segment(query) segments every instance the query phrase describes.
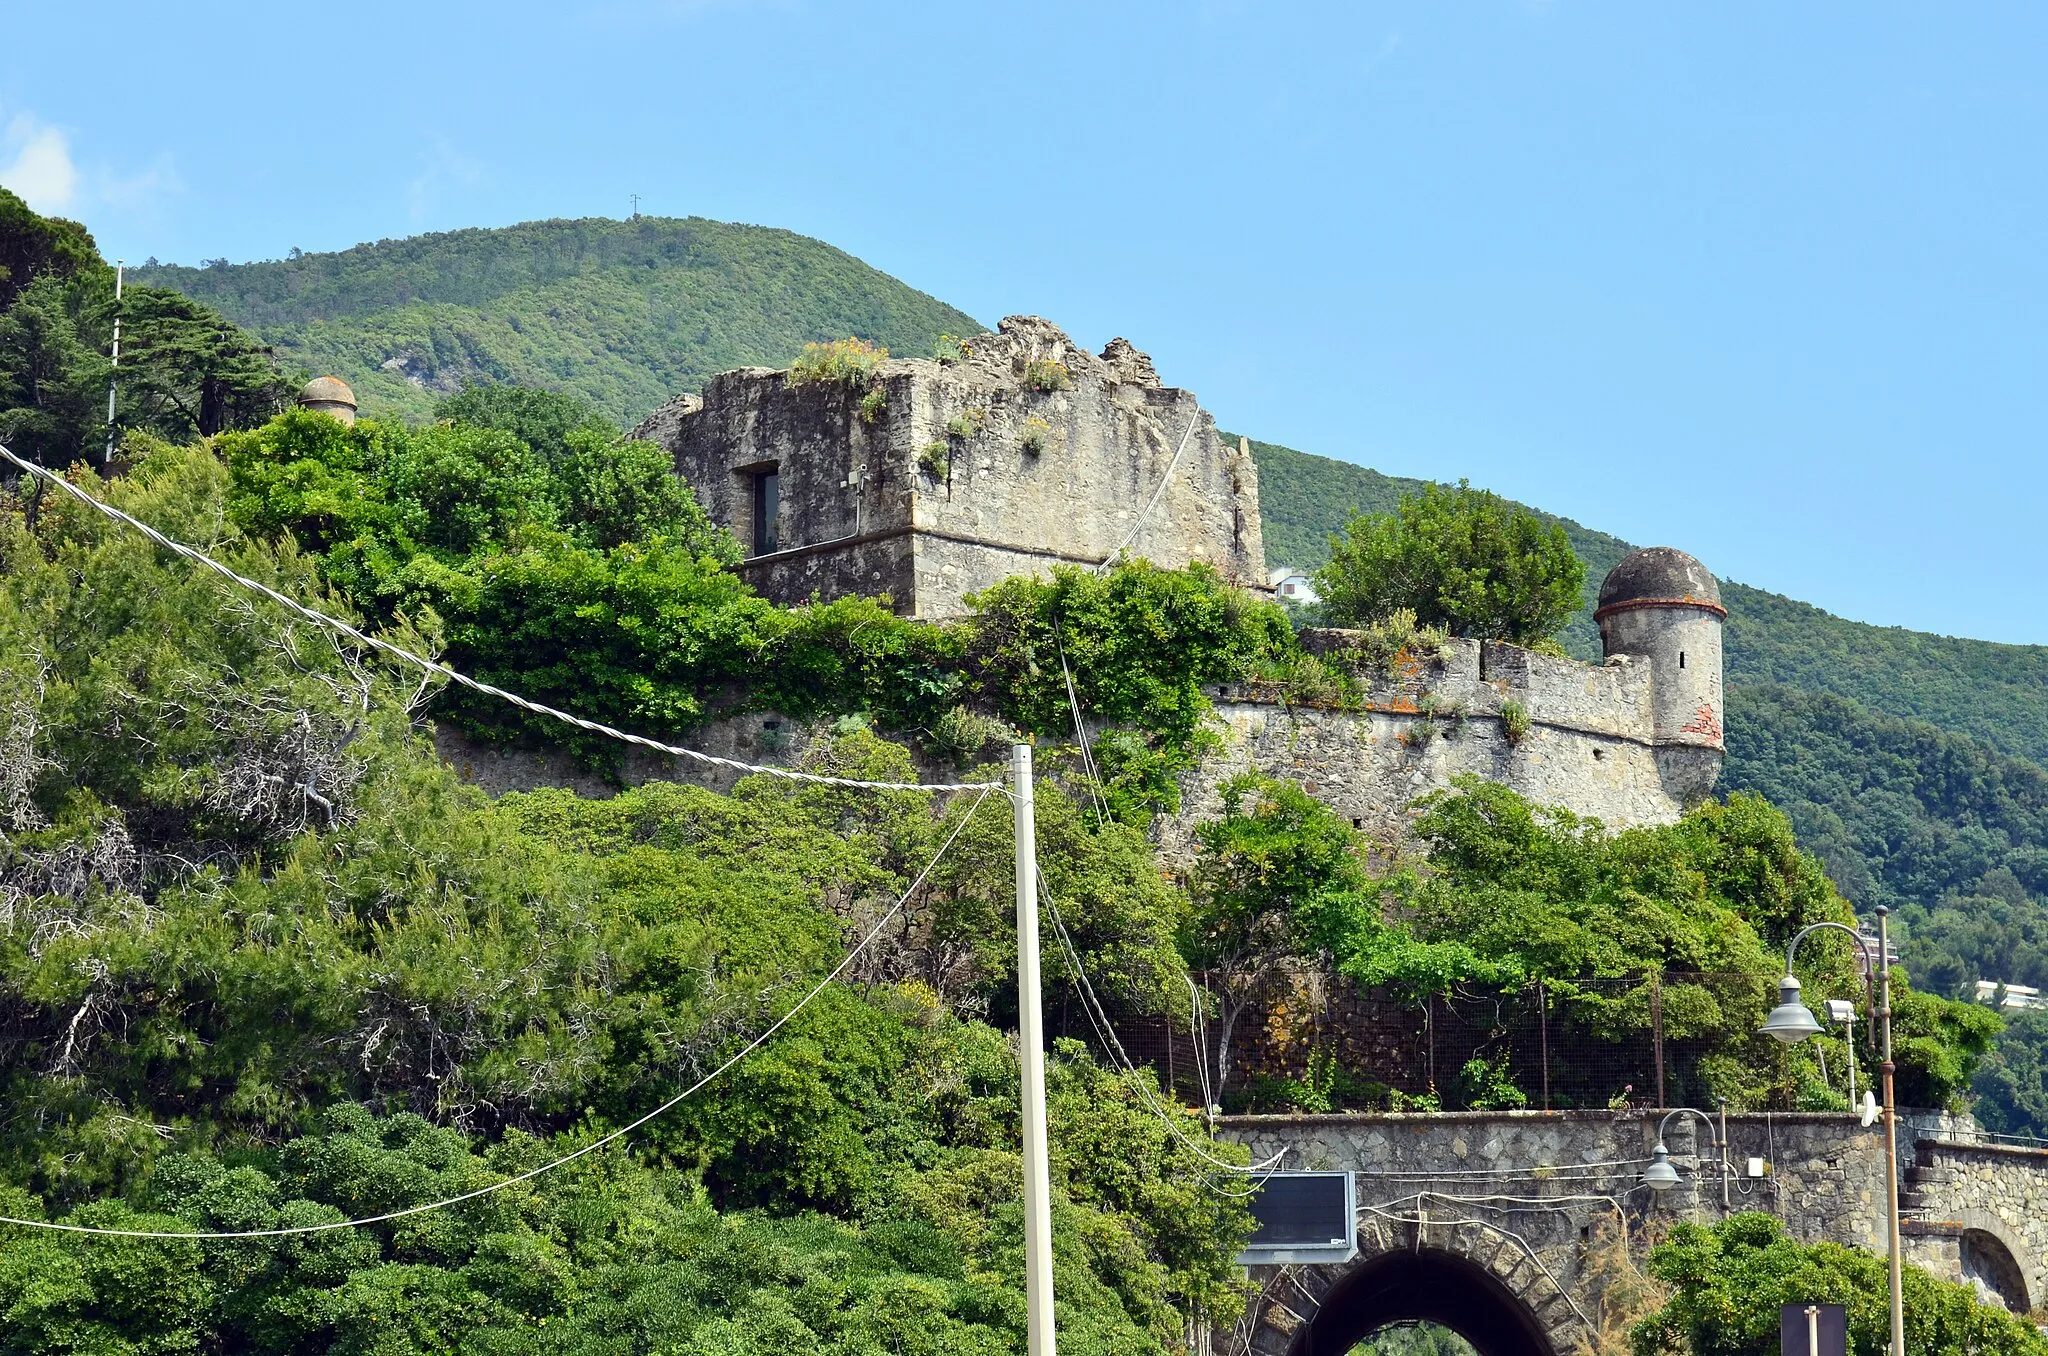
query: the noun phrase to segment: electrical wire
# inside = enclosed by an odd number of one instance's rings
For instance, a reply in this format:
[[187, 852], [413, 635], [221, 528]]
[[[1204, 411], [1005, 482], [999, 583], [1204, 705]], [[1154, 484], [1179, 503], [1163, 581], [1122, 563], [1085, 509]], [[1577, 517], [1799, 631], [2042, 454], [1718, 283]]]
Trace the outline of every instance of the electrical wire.
[[1116, 548], [1095, 567], [1098, 573], [1109, 568], [1134, 541], [1169, 483], [1173, 472], [1195, 428], [1199, 425], [1202, 412], [1198, 405], [1151, 497], [1138, 515], [1130, 530]]
[[260, 594], [309, 622], [474, 691], [503, 700], [522, 709], [606, 737], [703, 764], [801, 782], [873, 790], [917, 790], [935, 792], [1002, 790], [1002, 783], [953, 783], [931, 784], [851, 779], [743, 762], [637, 735], [554, 708], [482, 681], [312, 609], [277, 590], [242, 575], [195, 548], [176, 541], [125, 512], [93, 496], [56, 473], [25, 460], [0, 443], [0, 458], [54, 485], [101, 514], [133, 528], [161, 546], [209, 570], [245, 590]]
[[1366, 1206], [1360, 1208], [1395, 1222], [1416, 1224], [1419, 1244], [1421, 1230], [1433, 1225], [1470, 1225], [1489, 1230], [1516, 1243], [1553, 1288], [1555, 1292], [1565, 1300], [1589, 1331], [1595, 1331], [1594, 1325], [1569, 1292], [1562, 1287], [1532, 1245], [1520, 1234], [1482, 1219], [1470, 1218], [1443, 1220], [1428, 1220], [1419, 1209], [1413, 1218]]
[[1192, 1151], [1221, 1171], [1237, 1174], [1271, 1174], [1290, 1152], [1284, 1148], [1272, 1158], [1250, 1165], [1233, 1164], [1214, 1156], [1202, 1145], [1187, 1135], [1169, 1112], [1157, 1101], [1122, 1045], [1099, 1002], [1051, 893], [1040, 874], [1039, 895], [1046, 906], [1063, 953], [1074, 970], [1085, 1013], [1119, 1069], [1130, 1075], [1142, 1098], [1173, 1135]]
[[995, 787], [984, 789], [936, 853], [871, 930], [802, 999], [735, 1054], [686, 1089], [631, 1122], [552, 1161], [487, 1186], [441, 1200], [370, 1216], [315, 1224], [267, 1229], [217, 1232], [116, 1229], [0, 1216], [0, 1223], [69, 1234], [197, 1241], [231, 1240], [303, 1235], [371, 1225], [452, 1207], [540, 1177], [617, 1140], [672, 1110], [758, 1049], [836, 980], [882, 932], [940, 863]]

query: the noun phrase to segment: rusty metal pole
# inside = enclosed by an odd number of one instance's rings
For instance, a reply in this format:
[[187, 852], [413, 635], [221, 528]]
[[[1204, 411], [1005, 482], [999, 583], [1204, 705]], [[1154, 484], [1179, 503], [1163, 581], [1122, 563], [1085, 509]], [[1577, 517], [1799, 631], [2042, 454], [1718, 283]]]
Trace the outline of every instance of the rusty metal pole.
[[1667, 1106], [1666, 1099], [1661, 993], [1661, 972], [1652, 975], [1651, 1012], [1653, 1032], [1653, 1054], [1656, 1067], [1656, 1106], [1661, 1107]]

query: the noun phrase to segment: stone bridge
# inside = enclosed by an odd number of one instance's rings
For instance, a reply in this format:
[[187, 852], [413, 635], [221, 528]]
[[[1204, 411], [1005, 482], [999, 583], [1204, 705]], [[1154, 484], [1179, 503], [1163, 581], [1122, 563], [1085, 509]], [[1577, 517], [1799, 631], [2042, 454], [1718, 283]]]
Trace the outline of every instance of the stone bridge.
[[[1350, 1171], [1356, 1175], [1359, 1255], [1345, 1264], [1256, 1268], [1262, 1292], [1238, 1332], [1219, 1336], [1218, 1353], [1270, 1356], [1340, 1356], [1373, 1330], [1404, 1321], [1432, 1321], [1461, 1333], [1484, 1356], [1555, 1356], [1616, 1349], [1638, 1309], [1629, 1296], [1648, 1248], [1677, 1221], [1713, 1222], [1739, 1210], [1772, 1212], [1803, 1242], [1829, 1240], [1884, 1252], [1886, 1200], [1882, 1132], [1840, 1112], [1727, 1116], [1728, 1173], [1693, 1117], [1674, 1118], [1665, 1140], [1684, 1181], [1662, 1195], [1640, 1185], [1662, 1113], [1637, 1108], [1611, 1112], [1493, 1112], [1225, 1117], [1220, 1128], [1262, 1158], [1286, 1147], [1288, 1168]], [[1943, 1278], [1965, 1282], [2023, 1315], [2048, 1305], [2048, 1150], [1994, 1144], [1967, 1123], [1931, 1114], [1901, 1113], [1899, 1134], [1905, 1258]]]

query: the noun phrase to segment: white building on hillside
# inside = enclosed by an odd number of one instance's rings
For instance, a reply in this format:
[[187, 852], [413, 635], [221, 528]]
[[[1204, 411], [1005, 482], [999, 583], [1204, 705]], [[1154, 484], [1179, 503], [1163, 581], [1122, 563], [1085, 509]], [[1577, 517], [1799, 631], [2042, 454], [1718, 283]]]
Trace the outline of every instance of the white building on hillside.
[[1314, 604], [1320, 601], [1309, 575], [1288, 566], [1278, 566], [1269, 570], [1269, 583], [1279, 600], [1305, 606]]

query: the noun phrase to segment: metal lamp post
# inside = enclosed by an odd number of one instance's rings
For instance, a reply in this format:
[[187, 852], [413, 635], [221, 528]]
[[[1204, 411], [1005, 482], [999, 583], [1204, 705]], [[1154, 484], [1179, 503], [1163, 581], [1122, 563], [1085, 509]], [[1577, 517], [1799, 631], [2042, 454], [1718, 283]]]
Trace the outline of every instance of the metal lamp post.
[[1680, 1185], [1681, 1176], [1670, 1160], [1669, 1151], [1665, 1142], [1665, 1130], [1673, 1117], [1687, 1115], [1696, 1117], [1707, 1127], [1710, 1148], [1718, 1149], [1723, 1155], [1720, 1162], [1724, 1179], [1726, 1174], [1725, 1145], [1716, 1138], [1714, 1123], [1706, 1113], [1690, 1108], [1676, 1108], [1667, 1112], [1658, 1125], [1657, 1138], [1650, 1162], [1643, 1174], [1643, 1184], [1659, 1194]]
[[1787, 947], [1786, 973], [1779, 986], [1779, 1000], [1760, 1030], [1789, 1045], [1821, 1032], [1824, 1028], [1800, 998], [1801, 984], [1791, 971], [1799, 943], [1811, 933], [1832, 928], [1849, 934], [1865, 958], [1867, 975], [1875, 982], [1877, 992], [1874, 1016], [1880, 1026], [1883, 1134], [1885, 1151], [1891, 1341], [1890, 1356], [1905, 1356], [1902, 1271], [1891, 1015], [1887, 908], [1881, 906], [1875, 911], [1878, 919], [1878, 955], [1873, 959], [1862, 933], [1840, 923], [1826, 922], [1810, 925], [1794, 935]]

